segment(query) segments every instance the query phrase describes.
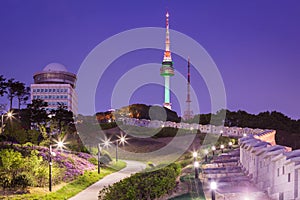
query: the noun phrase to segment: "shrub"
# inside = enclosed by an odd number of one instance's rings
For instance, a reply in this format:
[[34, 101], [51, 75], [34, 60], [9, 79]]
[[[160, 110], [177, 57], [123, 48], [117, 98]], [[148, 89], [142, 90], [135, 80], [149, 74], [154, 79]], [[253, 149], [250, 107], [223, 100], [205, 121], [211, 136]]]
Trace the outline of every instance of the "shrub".
[[88, 158], [88, 161], [93, 164], [96, 165], [98, 165], [98, 160], [94, 157], [90, 157], [92, 158]]
[[120, 181], [116, 183], [111, 186], [105, 188], [99, 192], [99, 200], [110, 200], [112, 199], [125, 200], [129, 199], [134, 200], [145, 200], [154, 199], [158, 198], [174, 189], [176, 185], [176, 179], [179, 174], [181, 169], [179, 164], [171, 164], [171, 165], [161, 168], [155, 171], [148, 172], [142, 173], [138, 173]]
[[12, 180], [11, 185], [12, 187], [17, 188], [22, 187], [20, 188], [24, 189], [28, 186], [30, 185], [30, 181], [28, 177], [24, 174], [19, 174], [21, 175], [18, 175]]

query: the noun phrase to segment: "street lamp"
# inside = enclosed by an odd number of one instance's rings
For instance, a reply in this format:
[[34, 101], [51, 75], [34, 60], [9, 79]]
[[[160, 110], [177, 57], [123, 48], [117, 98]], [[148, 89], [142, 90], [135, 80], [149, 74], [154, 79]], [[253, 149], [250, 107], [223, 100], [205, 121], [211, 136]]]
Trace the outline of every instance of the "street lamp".
[[5, 114], [2, 114], [1, 117], [1, 135], [3, 133], [4, 125], [4, 115], [5, 115], [9, 118], [12, 118], [13, 114], [10, 110], [9, 112], [8, 112]]
[[215, 191], [217, 188], [217, 183], [214, 181], [213, 180], [210, 184], [210, 188], [212, 193], [211, 194], [211, 195], [212, 198], [210, 199], [215, 200]]
[[228, 144], [230, 149], [232, 149], [233, 142], [232, 144], [231, 140]]
[[214, 157], [215, 153], [216, 147], [214, 146], [211, 147], [213, 155]]
[[[52, 161], [52, 157], [55, 157], [56, 155], [56, 153], [52, 151], [52, 145], [50, 140], [49, 153], [49, 189], [50, 193], [52, 190], [52, 163], [53, 165]], [[57, 142], [56, 146], [58, 147], [56, 148], [62, 149], [64, 147], [64, 143], [63, 141], [59, 141], [60, 142]]]
[[198, 154], [195, 150], [192, 155], [193, 155], [194, 162], [195, 162], [198, 155]]
[[199, 166], [199, 162], [195, 161], [194, 163], [195, 175], [195, 179], [197, 180], [199, 175], [199, 171], [198, 170]]
[[208, 162], [208, 153], [209, 153], [207, 149], [204, 150], [205, 158], [205, 162]]
[[121, 135], [117, 137], [120, 138], [115, 141], [116, 143], [116, 162], [118, 162], [118, 151], [119, 143], [123, 145], [126, 143], [126, 135], [122, 135], [121, 133]]
[[246, 137], [248, 135], [245, 133], [244, 132], [243, 137]]
[[221, 151], [223, 154], [225, 146], [222, 144], [221, 146], [220, 144]]
[[[100, 174], [100, 168], [101, 166], [100, 167], [101, 163], [101, 152], [102, 148], [100, 143], [98, 143], [98, 174]], [[111, 142], [110, 141], [109, 139], [105, 139], [104, 141], [103, 139], [103, 146], [105, 147], [109, 147]]]

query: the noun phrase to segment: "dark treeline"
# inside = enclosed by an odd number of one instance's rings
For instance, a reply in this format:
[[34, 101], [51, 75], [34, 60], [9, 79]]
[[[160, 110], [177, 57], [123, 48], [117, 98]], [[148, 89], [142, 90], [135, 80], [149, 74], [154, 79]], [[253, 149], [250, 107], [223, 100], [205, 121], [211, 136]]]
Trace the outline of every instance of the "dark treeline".
[[[268, 111], [257, 114], [258, 115], [248, 113], [245, 111], [240, 111], [242, 110], [236, 111], [222, 110], [214, 114], [203, 114], [197, 115], [192, 119], [187, 122], [191, 123], [210, 124], [219, 125], [223, 123], [225, 126], [234, 127], [232, 126], [241, 127], [257, 128], [268, 129], [283, 130], [292, 133], [300, 133], [300, 120], [294, 120], [279, 112], [275, 111], [270, 112]], [[226, 115], [225, 119], [221, 116], [225, 116], [225, 111]]]

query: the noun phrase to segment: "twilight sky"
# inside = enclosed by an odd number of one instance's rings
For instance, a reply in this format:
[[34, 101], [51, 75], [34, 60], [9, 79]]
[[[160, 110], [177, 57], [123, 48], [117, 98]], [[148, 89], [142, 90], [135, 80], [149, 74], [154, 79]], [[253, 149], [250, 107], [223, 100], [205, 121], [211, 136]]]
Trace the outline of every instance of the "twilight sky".
[[[165, 27], [165, 13], [167, 9], [170, 14], [170, 28], [185, 34], [201, 44], [214, 61], [220, 72], [225, 86], [228, 109], [233, 110], [241, 109], [251, 113], [276, 110], [282, 112], [292, 118], [296, 119], [300, 118], [300, 94], [299, 90], [300, 80], [300, 2], [296, 0], [282, 1], [266, 0], [240, 1], [242, 0], [214, 1], [190, 0], [186, 1], [172, 0], [167, 1], [163, 0], [94, 1], [30, 0], [26, 1], [6, 0], [0, 0], [0, 64], [1, 74], [8, 78], [12, 77], [29, 85], [33, 80], [32, 76], [35, 72], [40, 71], [48, 64], [52, 62], [58, 62], [64, 64], [71, 72], [76, 73], [86, 57], [99, 43], [116, 34], [131, 29], [145, 27]], [[111, 102], [112, 90], [119, 79], [131, 69], [139, 65], [150, 63], [162, 63], [163, 51], [156, 49], [145, 49], [131, 52], [121, 56], [110, 65], [100, 79], [96, 93], [96, 111], [104, 111], [111, 108]], [[148, 84], [140, 87], [133, 93], [130, 99], [130, 103], [163, 104], [163, 88], [159, 85]], [[192, 67], [192, 86], [197, 95], [198, 101], [191, 99], [194, 103], [198, 102], [201, 113], [211, 112], [210, 95], [202, 76]], [[173, 54], [174, 66], [178, 73], [186, 74], [187, 69], [186, 58]], [[174, 110], [180, 112], [180, 106], [184, 106], [173, 93], [171, 97]], [[186, 84], [179, 88], [172, 88], [172, 77], [171, 88], [185, 92]], [[159, 78], [159, 66], [153, 66]], [[160, 38], [163, 48], [164, 42], [164, 33]], [[100, 60], [108, 55], [99, 55]], [[90, 87], [87, 79], [85, 87]], [[172, 50], [172, 34], [171, 37], [171, 52]], [[1, 102], [7, 101], [2, 97]], [[138, 75], [138, 79], [145, 78]]]

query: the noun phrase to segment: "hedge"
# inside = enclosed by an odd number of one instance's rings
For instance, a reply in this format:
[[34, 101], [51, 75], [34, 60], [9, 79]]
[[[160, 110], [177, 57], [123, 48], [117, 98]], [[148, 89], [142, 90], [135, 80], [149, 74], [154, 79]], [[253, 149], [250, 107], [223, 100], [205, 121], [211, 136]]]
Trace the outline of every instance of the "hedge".
[[106, 187], [99, 192], [98, 200], [109, 200], [113, 199], [124, 200], [147, 200], [159, 198], [163, 195], [168, 193], [174, 189], [176, 185], [176, 178], [179, 176], [181, 169], [180, 165], [174, 163], [170, 165], [150, 172], [138, 173], [120, 181], [116, 183], [111, 186]]

